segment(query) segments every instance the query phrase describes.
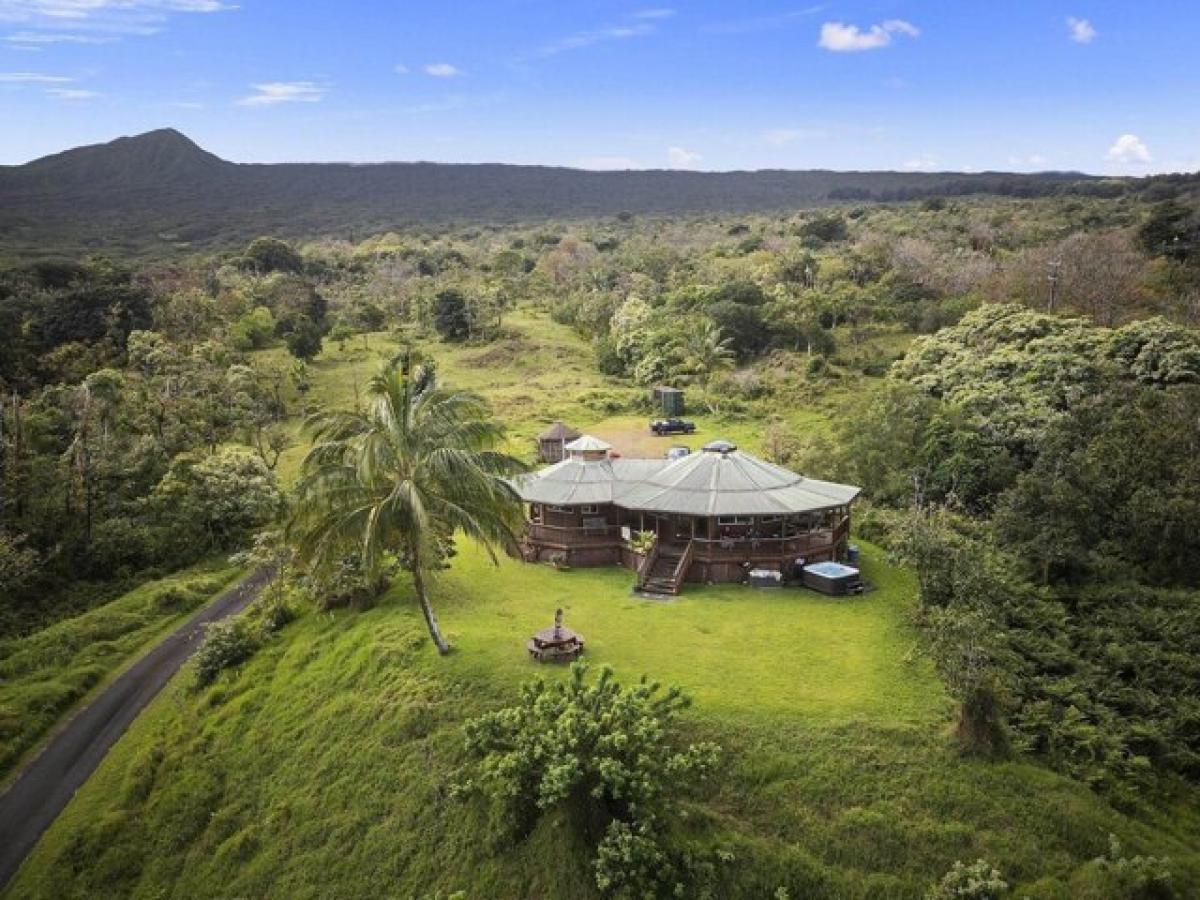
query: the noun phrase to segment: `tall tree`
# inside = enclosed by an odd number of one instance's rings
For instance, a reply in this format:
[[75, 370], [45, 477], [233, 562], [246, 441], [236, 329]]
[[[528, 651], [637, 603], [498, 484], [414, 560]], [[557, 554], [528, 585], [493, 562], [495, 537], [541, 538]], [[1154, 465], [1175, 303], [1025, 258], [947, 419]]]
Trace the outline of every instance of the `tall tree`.
[[304, 460], [297, 505], [288, 530], [298, 545], [301, 560], [319, 571], [356, 552], [367, 580], [378, 585], [388, 558], [393, 556], [411, 575], [414, 591], [431, 636], [440, 654], [450, 651], [428, 598], [427, 579], [444, 564], [454, 534], [460, 531], [482, 543], [495, 562], [495, 548], [514, 548], [521, 507], [517, 494], [504, 478], [522, 470], [519, 461], [495, 449], [503, 435], [503, 428], [491, 419], [489, 407], [479, 395], [442, 388], [431, 366], [418, 364], [407, 352], [384, 367], [368, 384], [366, 411], [319, 413], [307, 422], [315, 444]]

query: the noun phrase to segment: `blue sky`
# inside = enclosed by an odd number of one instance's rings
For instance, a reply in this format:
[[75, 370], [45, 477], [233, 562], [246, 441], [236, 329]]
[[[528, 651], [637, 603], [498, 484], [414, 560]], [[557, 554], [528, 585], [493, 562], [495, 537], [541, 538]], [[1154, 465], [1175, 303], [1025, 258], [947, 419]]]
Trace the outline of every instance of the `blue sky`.
[[1200, 169], [1200, 4], [1194, 1], [1002, 0], [832, 2], [524, 0], [405, 2], [303, 0], [0, 0], [0, 163], [17, 163], [67, 147], [173, 125], [221, 157], [243, 162], [428, 160], [533, 163], [608, 168], [1063, 169], [1134, 174]]

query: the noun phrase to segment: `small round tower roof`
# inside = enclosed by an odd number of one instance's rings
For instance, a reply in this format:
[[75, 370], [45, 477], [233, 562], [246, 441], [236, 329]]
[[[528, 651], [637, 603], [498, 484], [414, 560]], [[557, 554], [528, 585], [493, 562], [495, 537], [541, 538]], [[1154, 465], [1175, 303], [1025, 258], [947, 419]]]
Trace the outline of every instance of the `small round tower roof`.
[[576, 439], [565, 445], [565, 450], [584, 453], [589, 452], [605, 452], [611, 450], [612, 446], [606, 442], [590, 435], [584, 435]]

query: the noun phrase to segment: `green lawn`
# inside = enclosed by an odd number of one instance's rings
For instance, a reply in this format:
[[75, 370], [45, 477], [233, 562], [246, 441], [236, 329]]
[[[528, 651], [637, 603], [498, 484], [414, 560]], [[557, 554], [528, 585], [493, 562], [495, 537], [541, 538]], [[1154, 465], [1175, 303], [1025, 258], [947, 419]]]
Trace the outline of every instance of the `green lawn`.
[[[878, 588], [858, 599], [836, 599], [805, 590], [749, 589], [739, 585], [689, 586], [672, 601], [652, 601], [632, 596], [633, 574], [620, 568], [564, 571], [503, 559], [497, 572], [483, 553], [468, 545], [437, 586], [439, 615], [451, 641], [461, 650], [448, 661], [450, 670], [477, 678], [516, 682], [541, 667], [523, 657], [524, 643], [533, 631], [551, 624], [556, 607], [564, 608], [567, 625], [585, 635], [589, 661], [612, 665], [621, 676], [636, 677], [646, 671], [662, 682], [684, 685], [704, 714], [722, 717], [741, 715], [800, 717], [828, 721], [866, 719], [881, 723], [935, 726], [947, 716], [947, 701], [929, 662], [915, 654], [915, 635], [904, 624], [904, 612], [911, 604], [915, 588], [909, 575], [879, 562], [880, 552], [871, 548], [864, 575]], [[488, 585], [486, 602], [482, 603], [473, 585]]]
[[557, 571], [506, 560], [494, 570], [478, 550], [467, 546], [435, 586], [436, 606], [458, 650], [447, 659], [436, 656], [405, 584], [397, 584], [381, 605], [365, 612], [305, 613], [240, 669], [197, 693], [182, 674], [130, 730], [38, 846], [7, 897], [427, 897], [464, 889], [469, 897], [592, 897], [586, 854], [557, 820], [550, 819], [514, 848], [492, 843], [482, 810], [450, 800], [446, 789], [462, 760], [462, 721], [512, 697], [520, 681], [534, 674], [563, 678], [565, 670], [528, 661], [523, 642], [562, 605], [569, 625], [586, 634], [591, 662], [612, 664], [623, 679], [648, 674], [685, 687], [696, 699], [684, 727], [725, 747], [725, 766], [710, 796], [688, 808], [697, 838], [731, 848], [737, 858], [726, 874], [721, 896], [767, 898], [784, 885], [792, 897], [916, 897], [957, 859], [989, 858], [1032, 897], [1070, 897], [1070, 875], [1105, 850], [1109, 831], [1118, 834], [1130, 851], [1170, 855], [1185, 889], [1200, 883], [1195, 806], [1119, 813], [1084, 787], [1029, 763], [964, 760], [949, 739], [950, 708], [907, 623], [912, 581], [866, 545], [866, 574], [878, 589], [858, 599], [832, 600], [802, 591], [759, 591], [737, 587], [689, 589], [674, 603], [633, 599], [630, 573], [617, 569]]
[[240, 571], [223, 561], [210, 561], [158, 580], [152, 580], [96, 609], [22, 637], [0, 641], [0, 782], [13, 771], [19, 760], [69, 711], [147, 649], [149, 645], [231, 582]]

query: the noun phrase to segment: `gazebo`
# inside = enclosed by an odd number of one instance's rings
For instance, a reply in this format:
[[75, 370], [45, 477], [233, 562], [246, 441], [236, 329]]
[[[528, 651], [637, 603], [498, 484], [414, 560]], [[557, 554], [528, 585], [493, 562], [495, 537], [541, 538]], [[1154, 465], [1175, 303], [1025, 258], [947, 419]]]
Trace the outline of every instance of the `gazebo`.
[[562, 460], [564, 456], [564, 445], [581, 437], [580, 432], [560, 421], [556, 422], [537, 437], [538, 449], [538, 459], [543, 462], [552, 463]]
[[[857, 487], [808, 478], [743, 452], [728, 441], [712, 441], [699, 452], [675, 459], [611, 458], [608, 445], [587, 435], [565, 446], [566, 456], [561, 462], [514, 480], [514, 485], [528, 506], [528, 521], [524, 532], [525, 559], [561, 559], [571, 566], [621, 564], [637, 570], [639, 587], [661, 593], [677, 593], [685, 582], [731, 582], [743, 580], [748, 569], [774, 569], [789, 579], [799, 564], [845, 559], [848, 542], [851, 504], [860, 492]], [[652, 549], [644, 555], [633, 550], [633, 532], [651, 532], [655, 537]]]

